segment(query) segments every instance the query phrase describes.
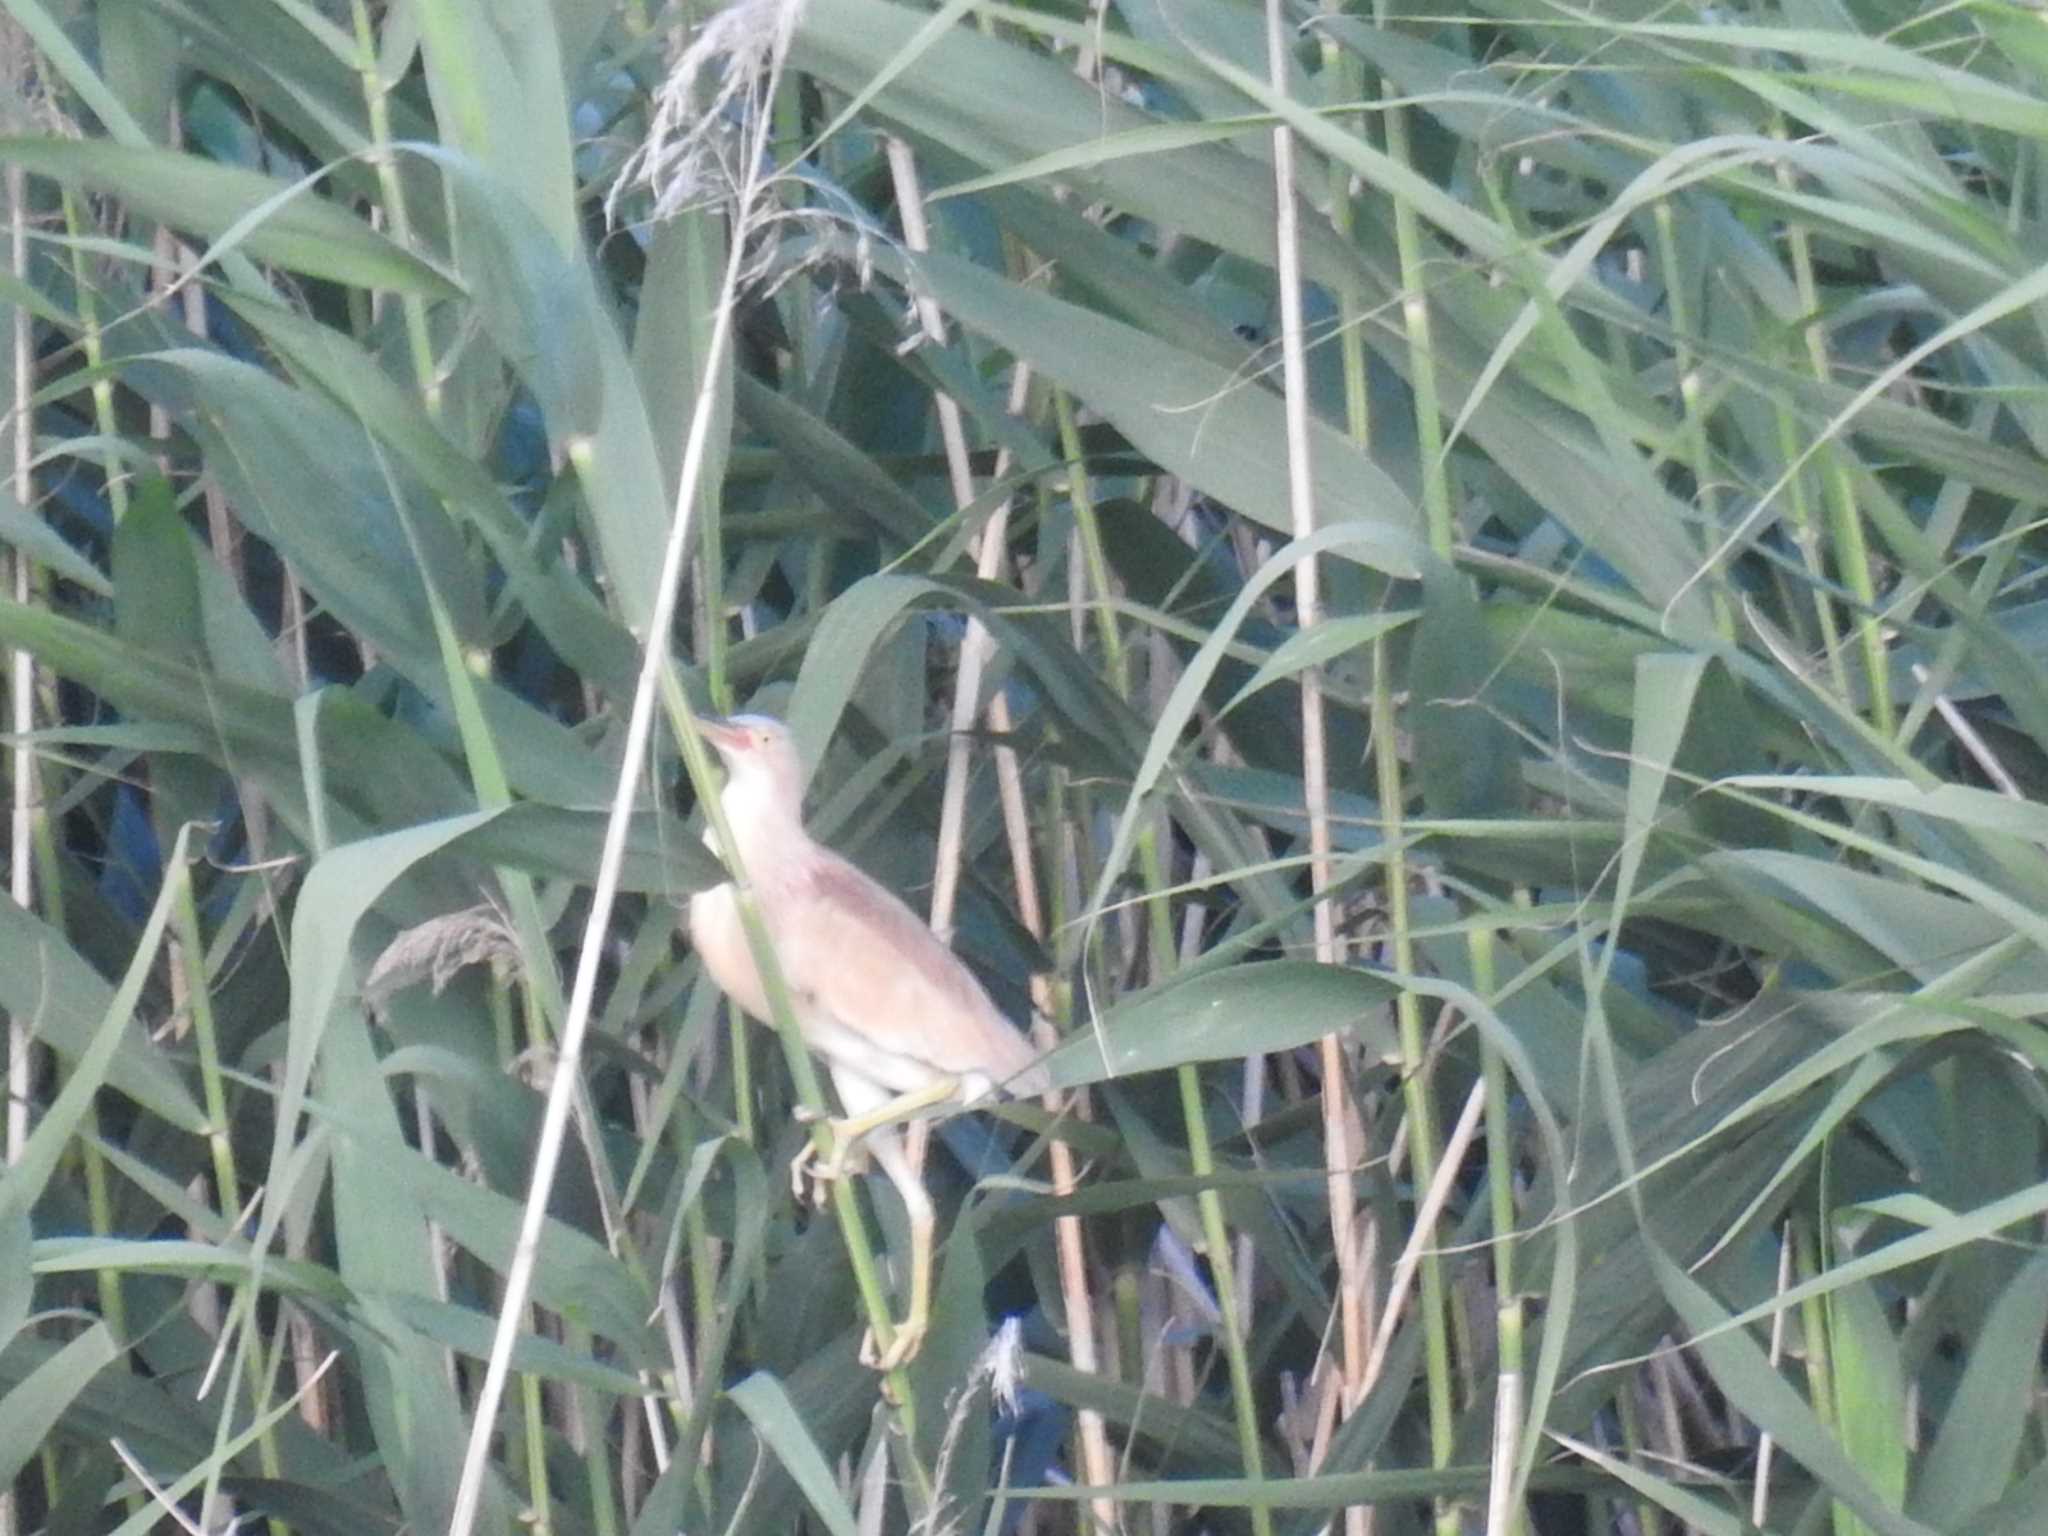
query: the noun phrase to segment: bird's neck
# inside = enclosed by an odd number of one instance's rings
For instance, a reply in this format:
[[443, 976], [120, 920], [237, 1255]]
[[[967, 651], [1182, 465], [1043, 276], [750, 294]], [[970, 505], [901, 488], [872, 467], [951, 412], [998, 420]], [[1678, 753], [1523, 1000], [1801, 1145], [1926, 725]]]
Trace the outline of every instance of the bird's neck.
[[789, 805], [776, 786], [757, 779], [736, 777], [728, 781], [720, 796], [721, 809], [750, 879], [758, 881], [762, 875], [809, 843], [798, 809]]

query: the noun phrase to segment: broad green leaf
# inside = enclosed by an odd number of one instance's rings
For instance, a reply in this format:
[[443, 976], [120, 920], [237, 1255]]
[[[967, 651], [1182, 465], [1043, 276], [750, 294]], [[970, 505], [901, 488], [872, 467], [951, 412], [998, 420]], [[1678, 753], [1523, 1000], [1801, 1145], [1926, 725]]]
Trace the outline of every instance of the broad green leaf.
[[[1068, 389], [1115, 424], [1131, 443], [1166, 469], [1242, 513], [1276, 530], [1292, 531], [1292, 515], [1286, 500], [1283, 404], [1276, 393], [1143, 331], [1017, 284], [957, 258], [931, 252], [917, 257], [905, 276], [914, 287], [929, 290], [961, 323], [991, 339]], [[1419, 514], [1398, 487], [1343, 435], [1317, 419], [1309, 424], [1318, 523], [1365, 522], [1399, 535], [1420, 536]]]
[[119, 1350], [105, 1324], [95, 1322], [72, 1338], [0, 1397], [0, 1482], [11, 1484], [24, 1465], [34, 1456], [80, 1392], [102, 1370], [119, 1358]]
[[1915, 1516], [1942, 1530], [1961, 1530], [2013, 1485], [2023, 1434], [2022, 1422], [2009, 1408], [2037, 1382], [2043, 1329], [2048, 1327], [2048, 1256], [2038, 1255], [2017, 1271], [1971, 1340], [1963, 1376], [1921, 1464], [1909, 1505]]
[[[115, 1006], [116, 992], [78, 953], [61, 933], [8, 900], [0, 900], [0, 1004], [12, 1018], [29, 1022], [34, 1036], [47, 1043], [65, 1062], [76, 1063], [85, 1057]], [[118, 1030], [119, 1046], [105, 1066], [105, 1082], [172, 1125], [197, 1135], [205, 1124], [205, 1112], [156, 1044], [137, 1024]]]
[[1907, 1471], [1904, 1423], [1908, 1409], [1899, 1344], [1886, 1319], [1875, 1289], [1866, 1282], [1832, 1289], [1827, 1299], [1829, 1363], [1834, 1387], [1834, 1423], [1845, 1453], [1889, 1507], [1904, 1505]]
[[[336, 409], [359, 420], [372, 438], [388, 447], [447, 506], [450, 517], [464, 521], [486, 539], [511, 592], [556, 650], [589, 678], [616, 692], [629, 691], [636, 666], [634, 644], [566, 563], [532, 547], [533, 532], [506, 503], [504, 494], [483, 465], [468, 456], [370, 354], [341, 334], [281, 306], [238, 293], [226, 300], [279, 351], [306, 385], [321, 390]], [[455, 592], [461, 596], [469, 584], [457, 576]], [[465, 625], [476, 623], [464, 597]], [[455, 568], [443, 563], [444, 577]]]
[[310, 178], [295, 184], [173, 151], [90, 141], [16, 138], [0, 139], [0, 158], [20, 165], [32, 173], [119, 197], [132, 212], [174, 226], [198, 231], [224, 244], [245, 248], [254, 258], [314, 277], [444, 299], [459, 290], [438, 268], [405, 250], [320, 194]]
[[1221, 713], [1226, 714], [1264, 687], [1314, 667], [1322, 667], [1413, 621], [1417, 615], [1412, 611], [1363, 616], [1332, 616], [1306, 629], [1298, 630], [1277, 647], [1225, 706]]
[[1227, 1059], [1289, 1049], [1336, 1032], [1363, 1036], [1370, 1056], [1391, 1060], [1398, 1056], [1386, 1007], [1398, 989], [1383, 973], [1285, 960], [1231, 967], [1134, 996], [1084, 1024], [1045, 1061], [1056, 1086], [1066, 1087], [1207, 1060]]
[[539, 218], [564, 253], [575, 250], [579, 241], [570, 137], [570, 116], [553, 6], [538, 0], [510, 0], [482, 8], [451, 0], [418, 0], [417, 12], [423, 61], [439, 127], [448, 143], [475, 159], [522, 198], [528, 210]]
[[682, 423], [652, 423], [613, 314], [580, 247], [565, 248], [520, 191], [468, 159], [439, 149], [420, 149], [445, 177], [454, 216], [459, 263], [480, 320], [500, 353], [534, 394], [542, 410], [550, 444], [561, 451], [575, 471], [606, 586], [616, 600], [623, 623], [636, 634], [648, 623], [669, 517], [654, 431], [682, 431]]
[[1713, 1296], [1660, 1252], [1656, 1254], [1658, 1279], [1685, 1325], [1692, 1331], [1694, 1344], [1724, 1395], [1750, 1420], [1773, 1435], [1784, 1451], [1804, 1465], [1833, 1495], [1882, 1536], [1932, 1536], [1930, 1528], [1902, 1514], [1870, 1482], [1818, 1420], [1811, 1408], [1768, 1362], [1762, 1349], [1740, 1327], [1733, 1327]]
[[768, 1447], [802, 1490], [813, 1511], [834, 1536], [856, 1536], [855, 1520], [808, 1428], [779, 1381], [758, 1371], [727, 1390], [727, 1396], [743, 1413], [764, 1445]]
[[51, 569], [55, 574], [101, 596], [111, 596], [113, 586], [104, 573], [46, 523], [23, 508], [6, 488], [0, 488], [0, 539], [10, 544], [23, 555]]
[[[101, 1084], [115, 1081], [112, 1067], [135, 1022], [134, 1014], [145, 983], [156, 961], [173, 904], [180, 899], [187, 876], [187, 837], [182, 829], [165, 859], [166, 874], [146, 924], [137, 939], [132, 961], [118, 988], [108, 994], [102, 1016], [79, 1041], [67, 1078], [18, 1154], [0, 1175], [0, 1213], [30, 1210], [53, 1175], [67, 1144], [92, 1106]], [[197, 1130], [203, 1116], [187, 1100], [186, 1128]], [[0, 905], [18, 916], [23, 928], [34, 921], [7, 903]], [[16, 1015], [33, 1019], [32, 1008]], [[42, 957], [25, 955], [31, 962]]]

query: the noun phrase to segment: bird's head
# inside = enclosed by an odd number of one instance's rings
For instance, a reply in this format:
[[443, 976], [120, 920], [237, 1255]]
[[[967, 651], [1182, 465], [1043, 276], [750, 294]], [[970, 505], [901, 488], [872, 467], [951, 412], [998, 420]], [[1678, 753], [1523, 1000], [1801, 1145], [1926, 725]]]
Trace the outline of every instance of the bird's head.
[[799, 821], [803, 795], [802, 761], [793, 736], [785, 724], [765, 715], [743, 714], [724, 719], [703, 718], [699, 722], [700, 733], [718, 752], [729, 777], [722, 799], [729, 818], [778, 813]]

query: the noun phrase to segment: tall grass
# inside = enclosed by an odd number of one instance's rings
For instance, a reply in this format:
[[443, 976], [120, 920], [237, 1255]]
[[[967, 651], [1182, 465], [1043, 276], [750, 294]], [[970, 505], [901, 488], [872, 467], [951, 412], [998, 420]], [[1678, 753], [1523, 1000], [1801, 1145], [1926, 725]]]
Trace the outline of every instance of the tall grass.
[[[1256, 6], [1237, 0], [1009, 8], [808, 0], [780, 76], [754, 72], [767, 0], [719, 16], [694, 89], [662, 89], [701, 12], [653, 4], [8, 0], [6, 543], [11, 899], [0, 904], [10, 1103], [0, 1221], [0, 1518], [11, 1533], [267, 1523], [279, 1531], [1121, 1531], [2027, 1533], [2048, 1525], [2043, 997], [2048, 994], [2048, 632], [2036, 587], [2048, 490], [2040, 18], [2021, 4]], [[720, 873], [699, 839], [707, 770], [689, 712], [750, 706], [788, 717], [813, 759], [813, 826], [925, 910], [1018, 1017], [1042, 1016], [1058, 1098], [947, 1123], [925, 1163], [946, 1229], [934, 1335], [887, 1383], [854, 1360], [868, 1317], [900, 1315], [904, 1213], [882, 1181], [807, 1212], [785, 1176], [821, 1094], [804, 1058], [726, 1012], [677, 933], [678, 902]], [[699, 178], [634, 151], [682, 125]]]

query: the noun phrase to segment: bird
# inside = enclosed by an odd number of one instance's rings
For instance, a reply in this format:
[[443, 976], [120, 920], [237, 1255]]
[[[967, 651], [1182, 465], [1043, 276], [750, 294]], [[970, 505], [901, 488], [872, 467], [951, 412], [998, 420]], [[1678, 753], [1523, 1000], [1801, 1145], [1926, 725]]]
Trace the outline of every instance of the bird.
[[[739, 865], [753, 894], [804, 1042], [829, 1070], [844, 1115], [827, 1121], [831, 1146], [822, 1164], [809, 1143], [791, 1164], [792, 1185], [801, 1200], [808, 1179], [818, 1200], [861, 1151], [869, 1152], [899, 1192], [908, 1213], [911, 1244], [908, 1310], [886, 1349], [876, 1349], [872, 1331], [862, 1344], [863, 1363], [888, 1372], [914, 1358], [929, 1329], [934, 1222], [933, 1204], [897, 1130], [904, 1121], [950, 1113], [1003, 1093], [1022, 1096], [1049, 1093], [1052, 1081], [1029, 1038], [998, 1008], [974, 974], [897, 895], [809, 834], [802, 819], [804, 766], [790, 728], [768, 715], [699, 719], [699, 732], [717, 751], [726, 775], [719, 799]], [[737, 888], [729, 881], [693, 894], [687, 911], [691, 941], [712, 981], [747, 1015], [772, 1024], [772, 1009], [741, 920]], [[718, 854], [716, 832], [707, 826], [704, 841]]]

